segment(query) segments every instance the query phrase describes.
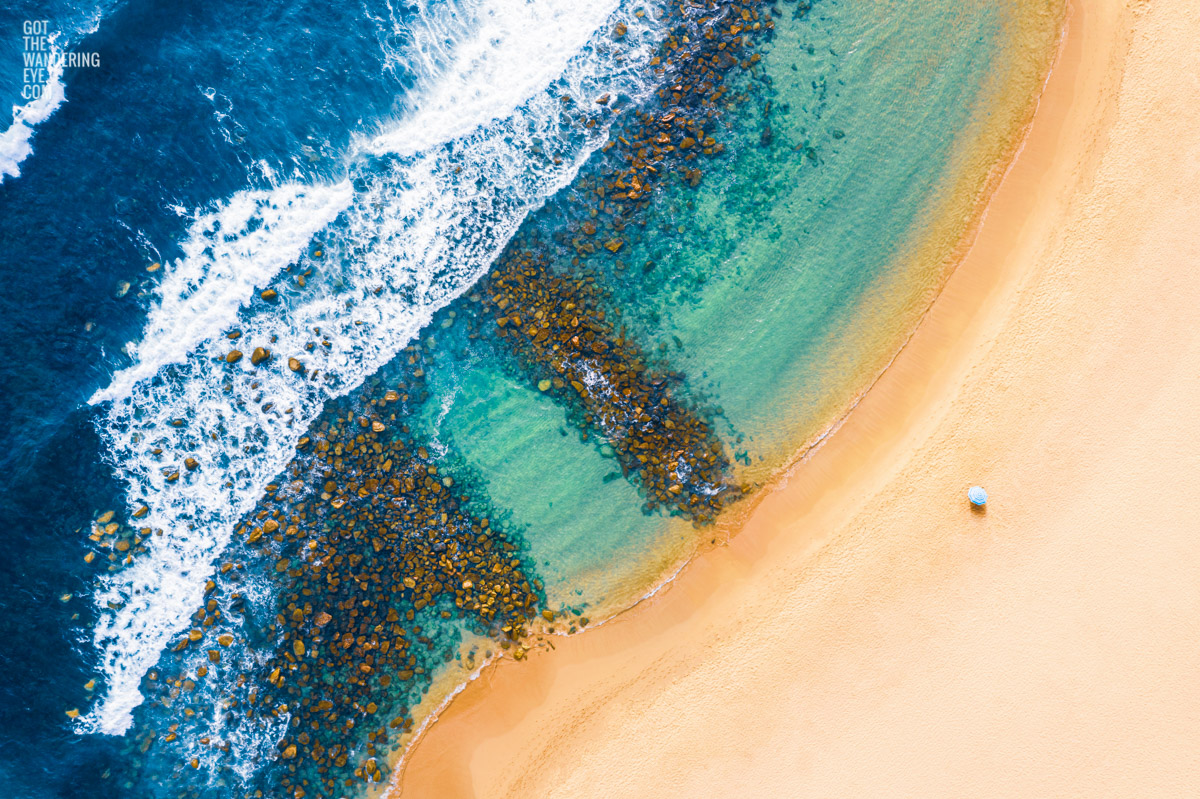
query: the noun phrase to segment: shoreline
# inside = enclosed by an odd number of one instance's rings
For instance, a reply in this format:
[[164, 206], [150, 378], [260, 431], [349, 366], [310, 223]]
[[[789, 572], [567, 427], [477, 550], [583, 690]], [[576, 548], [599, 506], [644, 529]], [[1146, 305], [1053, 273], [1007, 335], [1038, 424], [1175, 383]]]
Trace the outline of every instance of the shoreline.
[[[400, 749], [391, 777], [376, 794], [391, 799], [412, 796], [472, 797], [477, 796], [456, 778], [447, 781], [452, 769], [445, 763], [413, 762], [422, 755], [421, 746], [439, 750], [425, 753], [425, 761], [450, 756], [466, 762], [479, 742], [492, 738], [490, 726], [509, 727], [497, 717], [519, 714], [522, 701], [505, 700], [505, 707], [482, 724], [476, 716], [495, 703], [493, 678], [501, 677], [525, 687], [539, 678], [524, 681], [512, 672], [529, 668], [544, 657], [587, 661], [593, 656], [574, 651], [570, 644], [626, 622], [635, 623], [641, 615], [658, 611], [655, 628], [639, 630], [639, 641], [652, 639], [682, 619], [662, 609], [659, 601], [681, 586], [690, 595], [702, 594], [706, 586], [695, 584], [704, 579], [714, 591], [719, 580], [692, 575], [713, 565], [707, 561], [732, 544], [760, 546], [764, 541], [748, 542], [750, 527], [763, 505], [788, 488], [790, 481], [815, 458], [822, 456], [829, 447], [848, 444], [837, 436], [862, 435], [862, 431], [840, 432], [853, 422], [861, 404], [897, 387], [881, 387], [901, 360], [921, 360], [930, 353], [910, 352], [935, 310], [946, 311], [942, 298], [976, 250], [982, 232], [1000, 191], [1020, 163], [1036, 127], [1052, 81], [1067, 84], [1077, 76], [1061, 74], [1067, 68], [1079, 70], [1078, 63], [1065, 64], [1070, 46], [1080, 44], [1071, 38], [1073, 22], [1077, 24], [1082, 0], [1067, 0], [1059, 34], [1028, 118], [983, 180], [970, 219], [945, 259], [949, 266], [932, 302], [926, 306], [915, 326], [880, 370], [851, 399], [845, 410], [814, 436], [801, 443], [775, 474], [745, 501], [731, 508], [711, 527], [712, 544], [703, 543], [624, 609], [591, 624], [576, 635], [531, 633], [528, 660], [522, 664], [500, 655], [480, 664], [467, 679], [445, 695], [420, 723], [412, 738]], [[814, 556], [824, 542], [813, 540], [805, 546], [805, 556]], [[619, 647], [598, 645], [582, 649], [619, 653]], [[426, 742], [438, 728], [447, 741]], [[908, 373], [904, 378], [919, 381], [920, 376]], [[751, 561], [761, 557], [761, 551], [750, 556]], [[548, 639], [555, 641], [548, 649], [544, 643]], [[689, 617], [698, 607], [684, 611]], [[450, 782], [458, 787], [447, 792]]]
[[[934, 301], [971, 248], [997, 188], [1011, 170], [1028, 137], [1046, 85], [1065, 41], [1069, 2], [1064, 0], [1051, 53], [1042, 58], [1037, 92], [1031, 103], [1023, 93], [1017, 104], [1025, 107], [1023, 122], [983, 173], [974, 192], [963, 187], [972, 182], [971, 169], [962, 169], [953, 180], [949, 194], [971, 193], [971, 212], [964, 217], [961, 203], [947, 197], [933, 203], [926, 235], [918, 236], [913, 253], [902, 259], [911, 263], [935, 258], [942, 261], [942, 277], [934, 294]], [[723, 547], [742, 530], [761, 502], [785, 483], [790, 472], [802, 465], [836, 433], [902, 353], [932, 308], [931, 300], [895, 346], [880, 347], [892, 353], [827, 424], [798, 444], [793, 453], [772, 469], [770, 476], [742, 501], [726, 509], [711, 527], [698, 532], [692, 550], [660, 572], [644, 591], [624, 599], [617, 608], [589, 621], [588, 630], [594, 630], [616, 621], [670, 589], [696, 560], [717, 547]], [[419, 721], [397, 752], [389, 757], [393, 778], [369, 790], [369, 796], [396, 796], [395, 783], [419, 743], [457, 698], [491, 670], [513, 662], [499, 651], [473, 666], [442, 675], [425, 695], [413, 714]], [[524, 643], [532, 651], [554, 649], [547, 641], [560, 641], [572, 634], [534, 629]], [[879, 295], [887, 295], [888, 287], [879, 285], [867, 292], [857, 315], [870, 319], [869, 308]], [[948, 235], [957, 242], [948, 249], [939, 241]], [[955, 221], [961, 218], [969, 219], [963, 225]], [[903, 278], [883, 282], [892, 284]], [[892, 328], [882, 325], [884, 333]]]
[[[1087, 406], [1066, 409], [1077, 395], [1100, 407], [1105, 378], [1068, 368], [1091, 349], [1072, 350], [1065, 319], [1096, 335], [1096, 358], [1120, 375], [1139, 372], [1138, 347], [1159, 355], [1181, 337], [1164, 322], [1144, 318], [1145, 330], [1115, 341], [1089, 319], [1095, 305], [1167, 309], [1166, 320], [1175, 320], [1195, 281], [1139, 303], [1140, 295], [1103, 294], [1071, 267], [1096, 260], [1114, 284], [1157, 277], [1128, 276], [1104, 256], [1148, 249], [1136, 231], [1093, 231], [1111, 238], [1107, 250], [1083, 235], [1092, 220], [1138, 208], [1139, 176], [1128, 177], [1112, 140], [1128, 78], [1123, 67], [1134, 34], [1183, 6], [1178, 3], [1134, 10], [1119, 1], [1072, 2], [1066, 32], [1030, 129], [981, 216], [973, 244], [899, 355], [810, 457], [800, 457], [774, 487], [762, 489], [741, 534], [692, 560], [681, 578], [598, 629], [559, 642], [554, 652], [533, 651], [527, 664], [496, 663], [464, 690], [413, 748], [397, 778], [405, 796], [546, 795], [550, 787], [636, 792], [657, 764], [672, 775], [672, 787], [737, 774], [764, 763], [744, 741], [713, 742], [721, 727], [702, 732], [707, 723], [756, 709], [769, 718], [779, 714], [770, 702], [785, 686], [760, 674], [795, 679], [795, 696], [779, 696], [782, 707], [799, 706], [843, 733], [860, 717], [844, 709], [862, 703], [865, 717], [890, 703], [896, 690], [842, 694], [836, 687], [902, 683], [930, 665], [910, 662], [928, 639], [947, 635], [937, 620], [974, 606], [963, 576], [988, 585], [1050, 541], [1074, 540], [1054, 481], [1068, 474], [1112, 492], [1112, 474], [1159, 498], [1155, 488], [1128, 479], [1121, 464], [1075, 456], [1070, 443], [1076, 424], [1094, 436], [1110, 421]], [[756, 720], [765, 731], [724, 724], [773, 746], [790, 732], [801, 746], [853, 757], [803, 714]], [[1151, 430], [1113, 431], [1114, 449], [1139, 464], [1140, 441], [1191, 435], [1195, 424], [1171, 418]], [[983, 475], [1003, 489], [987, 515], [966, 512], [957, 483]], [[886, 680], [858, 665], [884, 653], [910, 670]], [[1142, 382], [1125, 380], [1123, 397], [1103, 406], [1115, 418], [1121, 402], [1151, 406]], [[894, 714], [873, 731], [910, 744], [909, 720]], [[1034, 440], [1026, 429], [1054, 431], [1032, 455], [1013, 450], [1008, 440]], [[1178, 506], [1165, 501], [1152, 529], [1174, 530]], [[1134, 143], [1145, 137], [1143, 113], [1119, 131]], [[1084, 561], [1083, 577], [1111, 576], [1112, 563]], [[1153, 108], [1153, 80], [1125, 102]], [[1050, 592], [1060, 575], [1036, 573], [1039, 592]], [[1089, 196], [1100, 178], [1113, 185], [1112, 198]], [[897, 616], [897, 628], [871, 629], [876, 616]], [[796, 623], [786, 636], [771, 628], [780, 614]], [[1022, 611], [1036, 622], [1046, 610], [1040, 598]], [[933, 668], [937, 687], [965, 679]], [[1150, 71], [1154, 59], [1140, 50], [1134, 67]], [[1003, 708], [1004, 698], [984, 694], [984, 708]], [[802, 756], [808, 777], [820, 770], [814, 756]], [[1185, 336], [1180, 348], [1195, 363], [1196, 349]], [[1049, 475], [1024, 462], [1048, 458]], [[1073, 446], [1090, 454], [1092, 439], [1083, 435]], [[965, 730], [925, 730], [938, 740]], [[1195, 552], [1167, 536], [1169, 543], [1190, 559]], [[969, 648], [977, 670], [993, 667]], [[1141, 287], [1158, 290], [1171, 282], [1165, 277]], [[1008, 428], [993, 432], [996, 416], [1009, 419]], [[975, 617], [969, 614], [958, 622], [970, 633]], [[1100, 684], [1078, 679], [1090, 691], [1104, 692]], [[1058, 416], [1039, 406], [1051, 397]], [[955, 605], [940, 599], [949, 585]], [[958, 536], [968, 528], [982, 543]], [[1017, 712], [1038, 717], [1034, 704]], [[1039, 334], [1039, 322], [1058, 334]], [[975, 645], [967, 634], [955, 646]], [[1008, 559], [987, 560], [999, 549]]]
[[[1031, 101], [1028, 93], [1000, 92], [997, 97], [1023, 117], [1015, 133], [1001, 134], [1007, 140], [998, 147], [983, 144], [993, 130], [1009, 131], [1012, 126], [992, 120], [972, 123], [977, 129], [958, 146], [965, 160], [985, 160], [987, 169], [960, 168], [949, 181], [943, 196], [930, 199], [927, 224], [903, 246], [911, 252], [899, 259], [906, 263], [901, 275], [883, 280], [866, 291], [856, 315], [870, 320], [876, 307], [890, 307], [895, 284], [903, 283], [909, 272], [920, 270], [918, 264], [934, 260], [940, 262], [935, 299], [968, 250], [997, 186], [1011, 168], [1030, 131], [1040, 97], [1063, 42], [1068, 2], [1062, 0], [1050, 52], [1038, 58], [1038, 89]], [[785, 481], [789, 472], [802, 464], [836, 432], [904, 350], [929, 311], [932, 301], [923, 303], [915, 322], [903, 325], [899, 336], [894, 325], [867, 325], [889, 343], [856, 346], [882, 353], [887, 359], [850, 394], [845, 404], [829, 421], [794, 447], [792, 454], [772, 466], [766, 481], [751, 481], [755, 489], [741, 501], [728, 507], [712, 525], [693, 532], [694, 540], [682, 557], [669, 559], [641, 591], [592, 610], [587, 630], [594, 630], [618, 620], [671, 588], [697, 558], [717, 547], [725, 546], [742, 529], [760, 503]], [[469, 667], [460, 667], [439, 676], [413, 711], [417, 724], [389, 760], [393, 775], [403, 772], [414, 749], [452, 703], [482, 677], [512, 658], [499, 651]], [[554, 643], [574, 634], [547, 631], [534, 628], [523, 644], [532, 651], [554, 649]], [[394, 779], [370, 787], [369, 796], [394, 796]], [[961, 197], [969, 197], [970, 213], [963, 215]], [[1009, 70], [1014, 73], [1029, 63], [1016, 60]], [[1007, 83], [1019, 80], [1011, 73]], [[955, 242], [946, 247], [946, 238]]]
[[[983, 179], [968, 222], [958, 237], [959, 241], [944, 257], [948, 266], [934, 298], [888, 360], [850, 400], [845, 409], [815, 435], [803, 441], [766, 482], [758, 487], [746, 500], [728, 509], [710, 529], [712, 543], [699, 542], [697, 550], [676, 563], [646, 590], [621, 609], [589, 624], [588, 629], [575, 634], [532, 632], [529, 641], [530, 657], [547, 654], [546, 639], [557, 641], [548, 648], [556, 651], [565, 639], [573, 639], [626, 620], [675, 587], [679, 578], [686, 578], [697, 562], [746, 533], [746, 527], [764, 501], [785, 487], [795, 471], [801, 468], [845, 426], [864, 399], [872, 393], [909, 347], [953, 277], [974, 248], [997, 192], [1015, 167], [1028, 142], [1049, 83], [1066, 49], [1071, 17], [1079, 0], [1067, 0], [1059, 32], [1027, 119]], [[487, 702], [480, 680], [489, 683], [493, 671], [522, 665], [498, 654], [472, 669], [465, 680], [439, 695], [407, 741], [392, 761], [392, 777], [370, 794], [396, 799], [418, 789], [411, 787], [405, 790], [411, 760], [436, 724], [459, 704]], [[943, 215], [954, 216], [958, 209], [947, 204]], [[918, 247], [927, 246], [934, 236], [928, 236]]]

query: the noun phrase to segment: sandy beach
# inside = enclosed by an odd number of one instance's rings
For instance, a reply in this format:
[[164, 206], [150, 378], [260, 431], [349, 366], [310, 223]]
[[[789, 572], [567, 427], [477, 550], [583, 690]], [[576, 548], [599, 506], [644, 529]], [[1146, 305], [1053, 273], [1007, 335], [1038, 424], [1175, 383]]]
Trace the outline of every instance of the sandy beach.
[[[612, 622], [488, 669], [453, 701], [413, 749], [390, 794], [403, 797], [928, 796], [1192, 796], [1200, 782], [1200, 527], [1193, 505], [1200, 492], [1200, 91], [1200, 8], [1187, 0], [1074, 0], [1064, 40], [1027, 139], [989, 205], [973, 245], [904, 351], [825, 444], [765, 494], [735, 538], [695, 559], [669, 587]], [[992, 495], [986, 512], [972, 512], [964, 496], [972, 483]]]

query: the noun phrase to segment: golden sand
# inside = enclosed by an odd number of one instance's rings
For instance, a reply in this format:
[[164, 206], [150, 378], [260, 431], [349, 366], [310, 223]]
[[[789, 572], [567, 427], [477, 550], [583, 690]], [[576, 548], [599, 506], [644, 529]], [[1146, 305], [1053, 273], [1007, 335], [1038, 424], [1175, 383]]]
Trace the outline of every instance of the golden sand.
[[[558, 649], [487, 670], [454, 701], [414, 749], [399, 785], [403, 797], [929, 796], [1195, 796], [1200, 780], [1200, 517], [1192, 506], [1200, 495], [1200, 57], [1200, 7], [1191, 0], [1079, 0], [1026, 144], [996, 192], [974, 245], [905, 349], [836, 433], [759, 504], [738, 537], [694, 561], [668, 589], [607, 625], [555, 643]], [[986, 486], [992, 497], [986, 514], [969, 511], [964, 492], [972, 482]]]

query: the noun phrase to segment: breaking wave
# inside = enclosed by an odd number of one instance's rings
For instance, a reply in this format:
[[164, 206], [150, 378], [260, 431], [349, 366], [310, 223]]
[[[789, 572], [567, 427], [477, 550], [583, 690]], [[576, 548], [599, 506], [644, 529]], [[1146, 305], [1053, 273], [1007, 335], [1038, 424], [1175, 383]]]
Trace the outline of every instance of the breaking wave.
[[[141, 699], [140, 681], [202, 601], [203, 584], [238, 521], [293, 455], [298, 440], [328, 400], [351, 391], [414, 338], [435, 312], [463, 293], [483, 275], [529, 213], [570, 182], [580, 167], [607, 138], [607, 115], [592, 127], [579, 124], [602, 94], [615, 98], [608, 108], [644, 98], [652, 88], [647, 64], [660, 35], [652, 17], [612, 0], [581, 6], [573, 0], [476, 0], [456, 5], [429, 3], [416, 9], [410, 60], [421, 74], [416, 99], [405, 116], [354, 137], [342, 181], [247, 190], [195, 213], [179, 259], [165, 266], [141, 339], [125, 348], [133, 361], [92, 397], [107, 458], [127, 490], [129, 512], [148, 506], [138, 524], [160, 530], [137, 560], [101, 578], [93, 597], [101, 613], [94, 634], [107, 694], [77, 729], [114, 734], [125, 732]], [[249, 352], [261, 346], [271, 358], [253, 365]], [[247, 355], [232, 364], [225, 358], [235, 346]], [[610, 33], [618, 21], [628, 29], [618, 42]]]

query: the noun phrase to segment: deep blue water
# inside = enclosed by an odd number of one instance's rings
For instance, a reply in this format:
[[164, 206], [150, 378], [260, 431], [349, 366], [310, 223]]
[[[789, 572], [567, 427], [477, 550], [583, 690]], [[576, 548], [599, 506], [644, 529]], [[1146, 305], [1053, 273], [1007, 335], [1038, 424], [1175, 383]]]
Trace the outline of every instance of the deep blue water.
[[[0, 796], [128, 796], [120, 781], [125, 742], [114, 736], [83, 734], [65, 711], [95, 705], [84, 683], [97, 678], [102, 695], [104, 662], [89, 633], [97, 622], [96, 567], [85, 563], [90, 523], [103, 508], [129, 509], [134, 499], [111, 446], [127, 426], [86, 401], [137, 360], [121, 348], [142, 337], [148, 311], [164, 300], [156, 286], [168, 270], [146, 271], [150, 263], [181, 264], [183, 303], [215, 273], [220, 248], [270, 229], [277, 187], [297, 184], [339, 198], [359, 194], [320, 240], [278, 257], [296, 263], [326, 248], [358, 260], [387, 219], [371, 224], [381, 196], [397, 201], [456, 163], [475, 164], [471, 195], [439, 213], [439, 219], [483, 216], [466, 235], [455, 262], [485, 266], [533, 203], [552, 190], [599, 139], [585, 134], [560, 139], [557, 98], [567, 84], [536, 100], [555, 76], [538, 74], [580, 51], [584, 61], [570, 66], [576, 90], [632, 87], [640, 80], [586, 42], [617, 4], [603, 4], [581, 28], [567, 4], [545, 3], [528, 22], [520, 20], [521, 4], [465, 2], [364, 2], [185, 3], [137, 0], [103, 5], [22, 3], [0, 10], [0, 126], [21, 100], [22, 22], [46, 18], [60, 48], [99, 55], [100, 67], [65, 70], [66, 100], [24, 138], [33, 149], [0, 184], [0, 360], [5, 366], [0, 401], [0, 515], [9, 552], [0, 569]], [[363, 140], [396, 129], [419, 89], [427, 96], [426, 121], [409, 132], [431, 138], [413, 154], [404, 139], [360, 156]], [[225, 217], [208, 227], [196, 247], [186, 247], [195, 218], [225, 210], [237, 199], [262, 195], [267, 204], [233, 230]], [[532, 22], [545, 22], [545, 65], [512, 50]], [[221, 326], [239, 322], [237, 304], [216, 322], [199, 301], [193, 303], [199, 337], [223, 338]], [[405, 216], [390, 236], [402, 254], [420, 253], [403, 227], [415, 224]], [[417, 271], [450, 288], [436, 261]], [[333, 274], [327, 290], [340, 293], [355, 277]], [[151, 389], [131, 419], [153, 410], [156, 393]], [[512, 103], [488, 85], [506, 84], [511, 77]], [[479, 200], [491, 181], [495, 200]], [[493, 136], [486, 127], [495, 117], [502, 126]], [[376, 353], [376, 366], [396, 350]], [[186, 346], [173, 357], [192, 359]], [[405, 332], [393, 323], [399, 345]]]
[[[67, 70], [68, 101], [35, 130], [34, 153], [21, 164], [21, 177], [0, 183], [0, 362], [5, 363], [0, 393], [0, 513], [7, 556], [0, 560], [0, 794], [10, 798], [115, 795], [113, 783], [98, 778], [116, 754], [114, 738], [75, 735], [63, 710], [88, 704], [83, 685], [95, 675], [94, 651], [83, 637], [94, 608], [88, 600], [92, 571], [84, 562], [87, 522], [95, 508], [119, 506], [121, 491], [104, 464], [87, 399], [121, 363], [120, 347], [139, 333], [146, 307], [137, 298], [149, 263], [174, 258], [187, 222], [170, 207], [198, 208], [247, 187], [265, 184], [262, 166], [305, 180], [342, 170], [341, 154], [352, 131], [401, 111], [412, 78], [397, 61], [385, 65], [385, 52], [404, 49], [404, 5], [396, 3], [395, 34], [389, 4], [177, 2], [138, 0], [106, 8], [95, 32], [86, 32], [99, 9], [84, 3], [8, 3], [0, 12], [0, 125], [8, 125], [7, 107], [20, 103], [21, 22], [46, 18], [79, 52], [98, 52], [102, 67]], [[135, 283], [124, 297], [115, 297], [121, 280]], [[303, 146], [324, 157], [307, 158]]]
[[[955, 17], [955, 0], [912, 0], [903, 11], [839, 0], [744, 4], [715, 0], [645, 4], [615, 0], [366, 0], [355, 2], [60, 2], [0, 8], [0, 167], [17, 158], [0, 183], [0, 425], [0, 798], [279, 795], [307, 778], [311, 795], [354, 795], [342, 777], [387, 753], [386, 716], [400, 729], [439, 668], [474, 667], [547, 608], [560, 633], [602, 609], [615, 610], [695, 546], [699, 528], [795, 447], [793, 428], [818, 428], [889, 352], [834, 344], [874, 287], [893, 278], [915, 297], [883, 319], [899, 341], [941, 279], [940, 264], [900, 275], [896, 252], [921, 233], [921, 218], [952, 170], [957, 134], [988, 108], [982, 85], [1005, 56], [1005, 12], [980, 2]], [[66, 70], [65, 101], [26, 131], [4, 127], [21, 91], [22, 20], [47, 18], [66, 50], [98, 54], [101, 67]], [[565, 349], [537, 348], [554, 334]], [[894, 101], [913, 86], [911, 109]]]

